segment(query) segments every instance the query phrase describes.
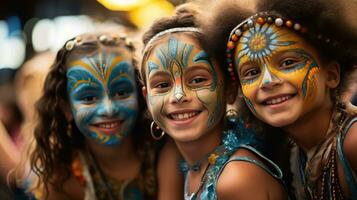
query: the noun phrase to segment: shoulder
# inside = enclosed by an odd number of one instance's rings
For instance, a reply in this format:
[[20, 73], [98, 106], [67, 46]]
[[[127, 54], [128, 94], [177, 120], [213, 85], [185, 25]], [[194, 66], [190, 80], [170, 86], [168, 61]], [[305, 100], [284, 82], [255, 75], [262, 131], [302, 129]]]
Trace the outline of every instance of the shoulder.
[[180, 170], [179, 166], [179, 162], [181, 158], [180, 154], [175, 144], [172, 140], [168, 140], [160, 152], [158, 160], [157, 168], [158, 190], [158, 200], [165, 199], [172, 199], [170, 200], [178, 199], [176, 200], [182, 199], [183, 189], [183, 182], [184, 184], [183, 176]]
[[354, 122], [347, 132], [345, 138], [343, 142], [343, 150], [354, 172], [357, 172], [357, 149], [357, 122]]
[[160, 171], [164, 170], [165, 171], [168, 169], [175, 169], [179, 171], [179, 162], [181, 158], [180, 153], [177, 148], [175, 144], [172, 140], [168, 140], [164, 145], [160, 152], [159, 151], [158, 166], [158, 170]]
[[[284, 189], [281, 183], [275, 179], [263, 169], [257, 165], [253, 163], [244, 161], [234, 161], [227, 164], [218, 180], [217, 187], [217, 194], [220, 200], [221, 199], [285, 199]], [[260, 158], [248, 150], [244, 149], [240, 149], [233, 155], [236, 156], [247, 157], [256, 161], [263, 162]]]
[[[70, 199], [77, 200], [84, 199], [84, 189], [81, 184], [77, 181], [75, 177], [71, 176], [64, 182], [60, 181], [56, 181], [52, 183], [47, 183], [48, 191], [48, 198], [46, 199], [53, 200], [63, 200]], [[44, 198], [45, 193], [41, 193], [43, 192], [39, 190], [35, 191], [37, 190], [34, 191], [36, 197], [40, 199], [44, 199], [45, 197]]]

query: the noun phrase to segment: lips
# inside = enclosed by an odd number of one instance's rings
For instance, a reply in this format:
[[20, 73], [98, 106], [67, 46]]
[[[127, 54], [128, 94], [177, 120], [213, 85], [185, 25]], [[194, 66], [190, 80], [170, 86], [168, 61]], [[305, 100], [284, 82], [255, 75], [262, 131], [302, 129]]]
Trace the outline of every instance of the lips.
[[180, 121], [187, 120], [199, 114], [199, 112], [198, 111], [194, 111], [192, 112], [176, 113], [169, 114], [169, 118], [170, 118], [174, 120], [178, 120]]
[[117, 131], [120, 127], [122, 123], [122, 121], [118, 120], [115, 121], [103, 122], [96, 123], [91, 126], [93, 126], [97, 129], [98, 129], [105, 134], [110, 135], [111, 135]]
[[264, 105], [275, 105], [280, 104], [290, 99], [296, 95], [294, 94], [283, 94], [285, 95], [280, 95], [272, 97], [267, 98], [261, 103]]
[[202, 111], [198, 110], [177, 110], [179, 111], [170, 112], [167, 116], [173, 124], [175, 126], [179, 126], [180, 128], [184, 128], [184, 127], [189, 125], [199, 116]]

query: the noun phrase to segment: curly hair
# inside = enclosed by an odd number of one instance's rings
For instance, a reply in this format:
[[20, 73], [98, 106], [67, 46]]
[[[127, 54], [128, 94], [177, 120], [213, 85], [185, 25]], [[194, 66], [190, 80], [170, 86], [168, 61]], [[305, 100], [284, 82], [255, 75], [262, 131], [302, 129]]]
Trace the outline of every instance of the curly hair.
[[[46, 78], [44, 86], [43, 94], [36, 104], [36, 108], [39, 118], [34, 133], [36, 145], [31, 155], [30, 161], [32, 171], [40, 178], [35, 188], [40, 188], [43, 183], [45, 195], [47, 198], [49, 189], [47, 183], [54, 185], [63, 185], [57, 183], [64, 183], [71, 175], [71, 164], [77, 151], [84, 150], [85, 146], [84, 136], [79, 130], [73, 119], [70, 123], [64, 114], [69, 110], [69, 101], [66, 89], [67, 85], [67, 79], [66, 75], [67, 67], [67, 61], [72, 54], [77, 54], [81, 55], [84, 52], [93, 52], [101, 48], [102, 46], [114, 48], [121, 48], [129, 50], [132, 54], [132, 63], [135, 69], [135, 78], [137, 86], [139, 113], [143, 113], [146, 109], [146, 104], [141, 92], [141, 83], [139, 80], [139, 72], [137, 68], [137, 61], [134, 55], [135, 49], [132, 43], [125, 37], [119, 37], [113, 44], [112, 40], [104, 41], [99, 40], [100, 33], [94, 33], [90, 34], [85, 34], [72, 39], [67, 42], [72, 41], [79, 37], [83, 39], [82, 44], [74, 47], [70, 50], [66, 50], [66, 44], [58, 51], [55, 61], [50, 70]], [[144, 165], [148, 163], [149, 156], [147, 154], [153, 150], [152, 146], [153, 142], [149, 136], [148, 130], [149, 124], [146, 118], [141, 114], [139, 114], [132, 136], [133, 145], [140, 160], [144, 160]], [[69, 124], [73, 127], [71, 135], [67, 131]], [[115, 36], [107, 34], [107, 38]], [[96, 38], [90, 41], [88, 38]]]

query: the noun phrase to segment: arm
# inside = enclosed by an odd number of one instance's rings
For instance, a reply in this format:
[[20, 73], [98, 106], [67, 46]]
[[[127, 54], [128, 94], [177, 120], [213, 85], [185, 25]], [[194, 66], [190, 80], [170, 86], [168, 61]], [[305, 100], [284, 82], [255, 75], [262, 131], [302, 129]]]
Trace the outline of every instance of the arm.
[[357, 123], [354, 123], [350, 128], [347, 133], [345, 139], [343, 143], [343, 149], [346, 155], [348, 161], [354, 173], [357, 174]]
[[181, 157], [179, 152], [176, 146], [172, 140], [168, 140], [161, 151], [159, 157], [158, 165], [157, 169], [158, 179], [158, 200], [166, 200], [168, 199], [173, 200], [183, 200], [183, 176], [179, 168], [179, 161]]
[[48, 196], [48, 200], [83, 200], [84, 198], [84, 192], [83, 188], [77, 180], [72, 176], [62, 184], [58, 183], [52, 184], [48, 184], [49, 190]]
[[[217, 193], [218, 199], [223, 200], [266, 200], [270, 199], [279, 200], [287, 199], [287, 195], [281, 183], [276, 180], [269, 174], [257, 165], [248, 162], [242, 161], [234, 161], [227, 164], [218, 180], [217, 187]], [[242, 149], [237, 151], [235, 155], [244, 156], [248, 157], [255, 160], [260, 161], [257, 157], [247, 150]]]
[[[20, 154], [18, 150], [12, 141], [7, 132], [2, 122], [0, 120], [0, 158], [1, 162], [0, 169], [0, 175], [4, 182], [7, 182], [7, 177], [9, 172], [13, 170], [16, 167], [20, 160]], [[14, 183], [15, 181], [15, 177], [13, 176], [9, 178], [10, 183]]]

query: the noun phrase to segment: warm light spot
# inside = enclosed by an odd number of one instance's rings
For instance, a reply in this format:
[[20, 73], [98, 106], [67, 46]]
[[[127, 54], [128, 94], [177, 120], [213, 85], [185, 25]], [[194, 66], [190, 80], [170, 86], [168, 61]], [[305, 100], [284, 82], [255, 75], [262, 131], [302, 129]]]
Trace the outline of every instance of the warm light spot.
[[110, 10], [117, 11], [130, 11], [140, 6], [142, 6], [152, 1], [153, 0], [96, 0], [108, 9]]
[[153, 21], [159, 18], [172, 15], [175, 8], [172, 4], [165, 0], [155, 0], [150, 3], [140, 7], [136, 9], [129, 13], [130, 18], [133, 23], [140, 28], [144, 29], [151, 25]]

